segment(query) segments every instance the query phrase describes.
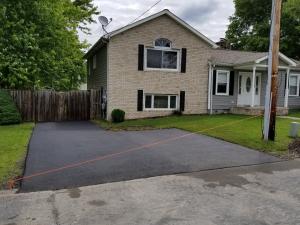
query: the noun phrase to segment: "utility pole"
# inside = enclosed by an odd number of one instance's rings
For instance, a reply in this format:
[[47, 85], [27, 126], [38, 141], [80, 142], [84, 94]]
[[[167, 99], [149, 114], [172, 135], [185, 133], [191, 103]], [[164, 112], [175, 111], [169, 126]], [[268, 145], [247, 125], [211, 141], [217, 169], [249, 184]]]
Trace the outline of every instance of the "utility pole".
[[264, 120], [264, 140], [270, 140], [274, 141], [275, 139], [276, 118], [277, 100], [278, 83], [277, 82], [278, 73], [279, 57], [280, 28], [281, 10], [282, 4], [282, 0], [273, 0], [272, 5], [272, 16], [271, 23], [270, 40], [270, 44], [268, 62], [268, 81], [266, 91], [265, 105]]

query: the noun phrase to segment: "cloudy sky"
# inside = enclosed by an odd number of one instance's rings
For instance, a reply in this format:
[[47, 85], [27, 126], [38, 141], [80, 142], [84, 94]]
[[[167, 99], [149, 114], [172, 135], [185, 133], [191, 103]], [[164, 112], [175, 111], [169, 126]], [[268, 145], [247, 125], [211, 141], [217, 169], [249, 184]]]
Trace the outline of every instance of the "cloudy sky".
[[[167, 8], [181, 18], [205, 35], [215, 41], [219, 40], [220, 37], [224, 37], [229, 22], [228, 19], [234, 12], [234, 7], [233, 0], [163, 0], [146, 14], [142, 18]], [[94, 4], [98, 7], [102, 15], [114, 19], [107, 28], [108, 32], [126, 25], [135, 19], [157, 2], [159, 0], [94, 0]], [[103, 34], [99, 22], [95, 24], [90, 25], [92, 35], [87, 35], [80, 33], [80, 39], [82, 40], [86, 39], [90, 44], [94, 44]]]

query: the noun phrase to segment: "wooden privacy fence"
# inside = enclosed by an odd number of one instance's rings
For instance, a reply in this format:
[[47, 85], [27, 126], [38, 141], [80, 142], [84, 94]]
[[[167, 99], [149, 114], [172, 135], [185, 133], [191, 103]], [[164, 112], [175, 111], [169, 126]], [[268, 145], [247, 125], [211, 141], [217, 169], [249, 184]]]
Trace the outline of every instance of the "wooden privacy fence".
[[87, 120], [100, 118], [101, 112], [101, 97], [100, 90], [76, 91], [60, 92], [44, 90], [40, 91], [20, 90], [9, 90], [9, 91], [21, 114], [23, 121], [36, 121], [38, 122], [55, 121]]

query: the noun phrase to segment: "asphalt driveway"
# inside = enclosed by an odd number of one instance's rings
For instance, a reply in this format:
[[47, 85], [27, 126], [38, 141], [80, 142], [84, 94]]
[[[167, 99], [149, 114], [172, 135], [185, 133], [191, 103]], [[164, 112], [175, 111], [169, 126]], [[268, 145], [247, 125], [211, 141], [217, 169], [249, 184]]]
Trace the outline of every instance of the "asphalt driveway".
[[125, 154], [118, 154], [112, 157], [56, 172], [27, 179], [22, 182], [21, 191], [25, 192], [43, 190], [52, 190], [66, 188], [71, 188], [89, 185], [142, 178], [163, 175], [192, 172], [213, 169], [258, 164], [279, 161], [279, 159], [260, 152], [206, 136], [196, 134], [145, 148], [137, 151], [127, 152], [129, 149], [174, 137], [182, 136], [189, 133], [176, 129], [170, 129], [143, 131], [126, 131], [116, 132], [103, 130], [91, 122], [63, 122], [59, 123], [40, 123], [36, 125], [31, 139], [26, 163], [25, 176], [29, 176], [36, 173], [57, 168], [71, 164], [97, 158], [98, 157], [123, 152]]

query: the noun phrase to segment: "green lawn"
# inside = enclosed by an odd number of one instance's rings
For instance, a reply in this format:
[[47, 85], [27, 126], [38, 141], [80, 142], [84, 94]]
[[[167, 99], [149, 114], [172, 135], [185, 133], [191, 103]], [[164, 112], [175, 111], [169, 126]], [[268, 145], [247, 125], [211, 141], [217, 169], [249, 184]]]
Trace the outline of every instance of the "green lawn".
[[289, 110], [289, 115], [288, 116], [292, 117], [296, 117], [300, 118], [300, 110], [298, 109], [291, 109], [293, 110]]
[[103, 121], [96, 121], [102, 127], [115, 130], [116, 129], [144, 129], [145, 127], [150, 128], [177, 128], [193, 132], [197, 132], [214, 137], [255, 149], [268, 152], [277, 155], [283, 155], [287, 154], [287, 147], [292, 139], [288, 137], [288, 133], [291, 120], [278, 118], [277, 121], [277, 136], [275, 142], [266, 142], [262, 140], [262, 126], [263, 122], [262, 117], [253, 118], [249, 116], [239, 115], [196, 115], [194, 116], [173, 116], [161, 118], [151, 119], [129, 120], [118, 124], [114, 124]]
[[33, 123], [23, 123], [25, 124], [16, 125], [0, 126], [0, 185], [0, 189], [5, 186], [7, 181], [12, 178], [22, 175], [24, 160], [26, 155], [27, 147], [34, 125]]

